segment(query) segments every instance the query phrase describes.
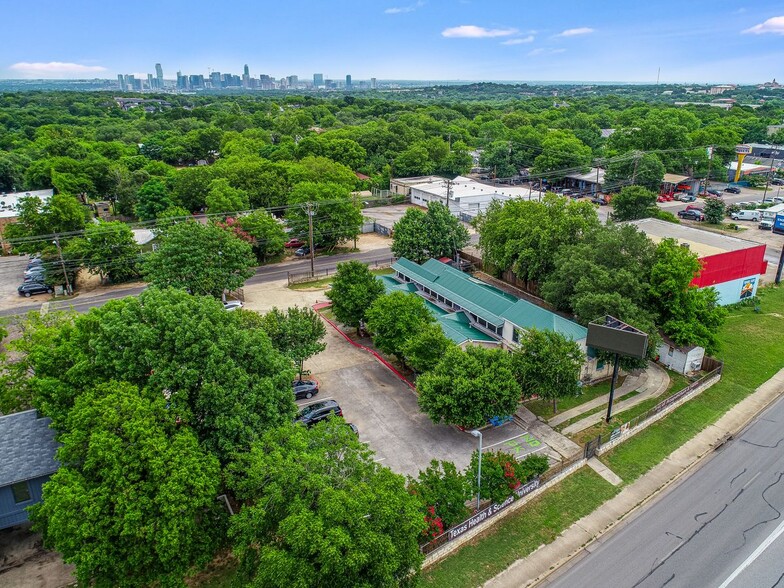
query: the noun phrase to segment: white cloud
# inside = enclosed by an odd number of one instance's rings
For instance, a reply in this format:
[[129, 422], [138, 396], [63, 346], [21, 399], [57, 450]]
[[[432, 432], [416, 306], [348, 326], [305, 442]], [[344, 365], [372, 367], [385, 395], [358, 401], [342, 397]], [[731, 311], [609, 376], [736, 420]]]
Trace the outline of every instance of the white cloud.
[[524, 37], [520, 38], [508, 39], [500, 44], [507, 45], [516, 45], [525, 44], [533, 42], [535, 38], [533, 35], [531, 35]]
[[569, 37], [590, 34], [596, 31], [592, 28], [586, 27], [580, 27], [578, 28], [568, 29], [563, 31], [555, 36], [560, 37]]
[[441, 36], [451, 38], [491, 38], [509, 36], [518, 33], [517, 29], [512, 28], [498, 29], [489, 29], [473, 25], [462, 25], [460, 26], [448, 28], [442, 31]]
[[384, 10], [384, 14], [400, 14], [413, 12], [425, 5], [425, 1], [420, 1], [415, 4], [407, 6], [399, 7], [391, 7]]
[[107, 71], [107, 68], [100, 66], [91, 66], [73, 63], [63, 62], [20, 62], [10, 65], [9, 69], [18, 73], [25, 77], [62, 78], [72, 77], [75, 75], [92, 75]]
[[552, 49], [539, 48], [531, 50], [526, 54], [531, 57], [547, 55], [552, 55], [564, 53], [566, 50], [562, 48]]
[[741, 32], [748, 34], [764, 34], [768, 33], [784, 35], [784, 16], [779, 16], [770, 18], [764, 22], [763, 22]]

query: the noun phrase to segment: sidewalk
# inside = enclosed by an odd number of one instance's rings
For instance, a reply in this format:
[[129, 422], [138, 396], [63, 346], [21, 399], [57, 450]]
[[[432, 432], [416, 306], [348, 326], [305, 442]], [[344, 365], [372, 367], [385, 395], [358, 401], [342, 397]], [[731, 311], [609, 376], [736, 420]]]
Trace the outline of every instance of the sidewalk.
[[582, 447], [578, 445], [560, 433], [551, 428], [548, 424], [538, 419], [539, 418], [522, 404], [515, 413], [515, 417], [519, 425], [526, 431], [532, 434], [546, 444], [564, 458], [569, 458], [582, 451]]
[[[624, 385], [615, 392], [615, 398], [619, 398], [625, 394], [637, 390], [639, 393], [625, 400], [614, 403], [612, 412], [616, 414], [639, 404], [651, 398], [658, 397], [666, 391], [670, 381], [669, 377], [664, 369], [650, 361], [648, 367], [640, 377], [636, 386], [632, 381], [633, 388], [625, 390], [626, 385], [633, 376], [627, 377]], [[581, 431], [602, 421], [605, 415], [603, 410], [588, 416], [564, 428], [562, 432], [565, 435], [570, 435]], [[594, 406], [606, 405], [609, 400], [609, 393], [586, 404], [591, 404], [596, 401], [601, 401]]]
[[552, 542], [539, 548], [527, 557], [516, 561], [503, 572], [484, 584], [484, 588], [519, 588], [533, 585], [567, 562], [578, 553], [629, 516], [676, 480], [696, 466], [730, 435], [737, 433], [784, 392], [784, 368], [750, 395], [731, 409], [714, 424], [706, 428], [660, 463], [590, 514], [577, 521]]

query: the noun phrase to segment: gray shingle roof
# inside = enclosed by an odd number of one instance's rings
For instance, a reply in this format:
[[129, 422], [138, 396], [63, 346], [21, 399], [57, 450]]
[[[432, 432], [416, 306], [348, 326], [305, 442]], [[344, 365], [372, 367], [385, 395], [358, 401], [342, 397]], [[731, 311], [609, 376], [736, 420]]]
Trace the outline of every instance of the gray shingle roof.
[[55, 431], [49, 427], [51, 418], [38, 418], [36, 410], [30, 410], [0, 417], [0, 487], [54, 473], [60, 467], [54, 456], [59, 445], [55, 440]]

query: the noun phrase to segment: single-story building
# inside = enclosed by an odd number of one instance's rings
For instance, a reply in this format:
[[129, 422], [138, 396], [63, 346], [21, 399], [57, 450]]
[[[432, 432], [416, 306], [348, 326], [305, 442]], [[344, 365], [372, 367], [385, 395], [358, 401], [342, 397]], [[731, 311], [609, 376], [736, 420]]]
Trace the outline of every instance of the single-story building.
[[132, 232], [136, 243], [142, 252], [148, 252], [157, 250], [158, 244], [157, 242], [158, 236], [155, 232], [149, 229], [141, 228], [134, 228]]
[[0, 487], [0, 530], [23, 523], [29, 519], [26, 508], [42, 500], [42, 486], [60, 466], [55, 457], [58, 445], [55, 439], [55, 431], [50, 428], [51, 420], [47, 418], [39, 418], [36, 409], [0, 416]]
[[659, 356], [658, 361], [669, 369], [682, 374], [686, 374], [700, 370], [705, 353], [705, 349], [695, 345], [680, 347], [662, 333], [662, 341], [656, 350]]
[[586, 173], [572, 173], [565, 175], [563, 183], [564, 187], [571, 189], [575, 195], [582, 196], [594, 196], [603, 191], [605, 182], [605, 169], [593, 167]]
[[666, 238], [673, 238], [682, 246], [687, 247], [697, 255], [703, 266], [699, 274], [694, 277], [691, 284], [701, 288], [712, 287], [718, 291], [720, 305], [728, 305], [755, 296], [759, 284], [760, 276], [766, 274], [767, 264], [764, 258], [766, 245], [730, 236], [693, 227], [650, 218], [629, 221], [656, 243]]
[[676, 174], [665, 173], [662, 181], [660, 193], [671, 195], [677, 192], [683, 192], [695, 195], [699, 194], [700, 184], [700, 180], [691, 178], [687, 176]]
[[[444, 333], [458, 344], [476, 343], [499, 346], [503, 348], [515, 348], [519, 342], [519, 332], [534, 328], [559, 332], [577, 343], [587, 357], [580, 378], [589, 381], [609, 376], [610, 366], [597, 359], [593, 350], [586, 347], [587, 329], [581, 325], [562, 316], [505, 292], [435, 259], [430, 259], [421, 265], [401, 257], [392, 266], [394, 276], [383, 276], [389, 285], [422, 296], [428, 303], [447, 315], [437, 319], [443, 328], [448, 319]], [[463, 340], [459, 341], [448, 330], [456, 324], [461, 324]]]

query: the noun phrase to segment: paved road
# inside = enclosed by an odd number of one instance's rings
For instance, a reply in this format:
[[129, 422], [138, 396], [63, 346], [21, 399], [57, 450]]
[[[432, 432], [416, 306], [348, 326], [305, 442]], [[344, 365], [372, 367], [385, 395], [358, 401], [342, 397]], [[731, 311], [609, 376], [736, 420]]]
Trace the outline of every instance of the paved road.
[[[50, 303], [50, 310], [66, 309], [71, 308], [79, 312], [86, 312], [91, 308], [101, 306], [110, 300], [138, 295], [145, 287], [137, 287], [108, 292], [100, 295]], [[246, 281], [246, 285], [251, 285], [285, 279], [289, 273], [301, 273], [310, 271], [310, 260], [303, 260], [289, 261], [263, 266], [256, 269], [256, 274]], [[384, 248], [365, 252], [343, 254], [331, 256], [317, 257], [315, 261], [315, 271], [324, 270], [334, 271], [338, 263], [350, 260], [357, 260], [372, 264], [376, 262], [388, 262], [392, 255], [390, 248]], [[10, 317], [21, 316], [32, 310], [37, 310], [41, 309], [41, 303], [21, 305], [15, 308], [0, 311], [0, 317]]]
[[540, 585], [555, 588], [612, 587], [616, 588], [687, 587], [739, 588], [784, 586], [784, 485], [782, 481], [784, 474], [784, 399], [780, 399], [737, 438], [722, 446], [706, 464], [617, 531], [594, 545], [568, 568]]

